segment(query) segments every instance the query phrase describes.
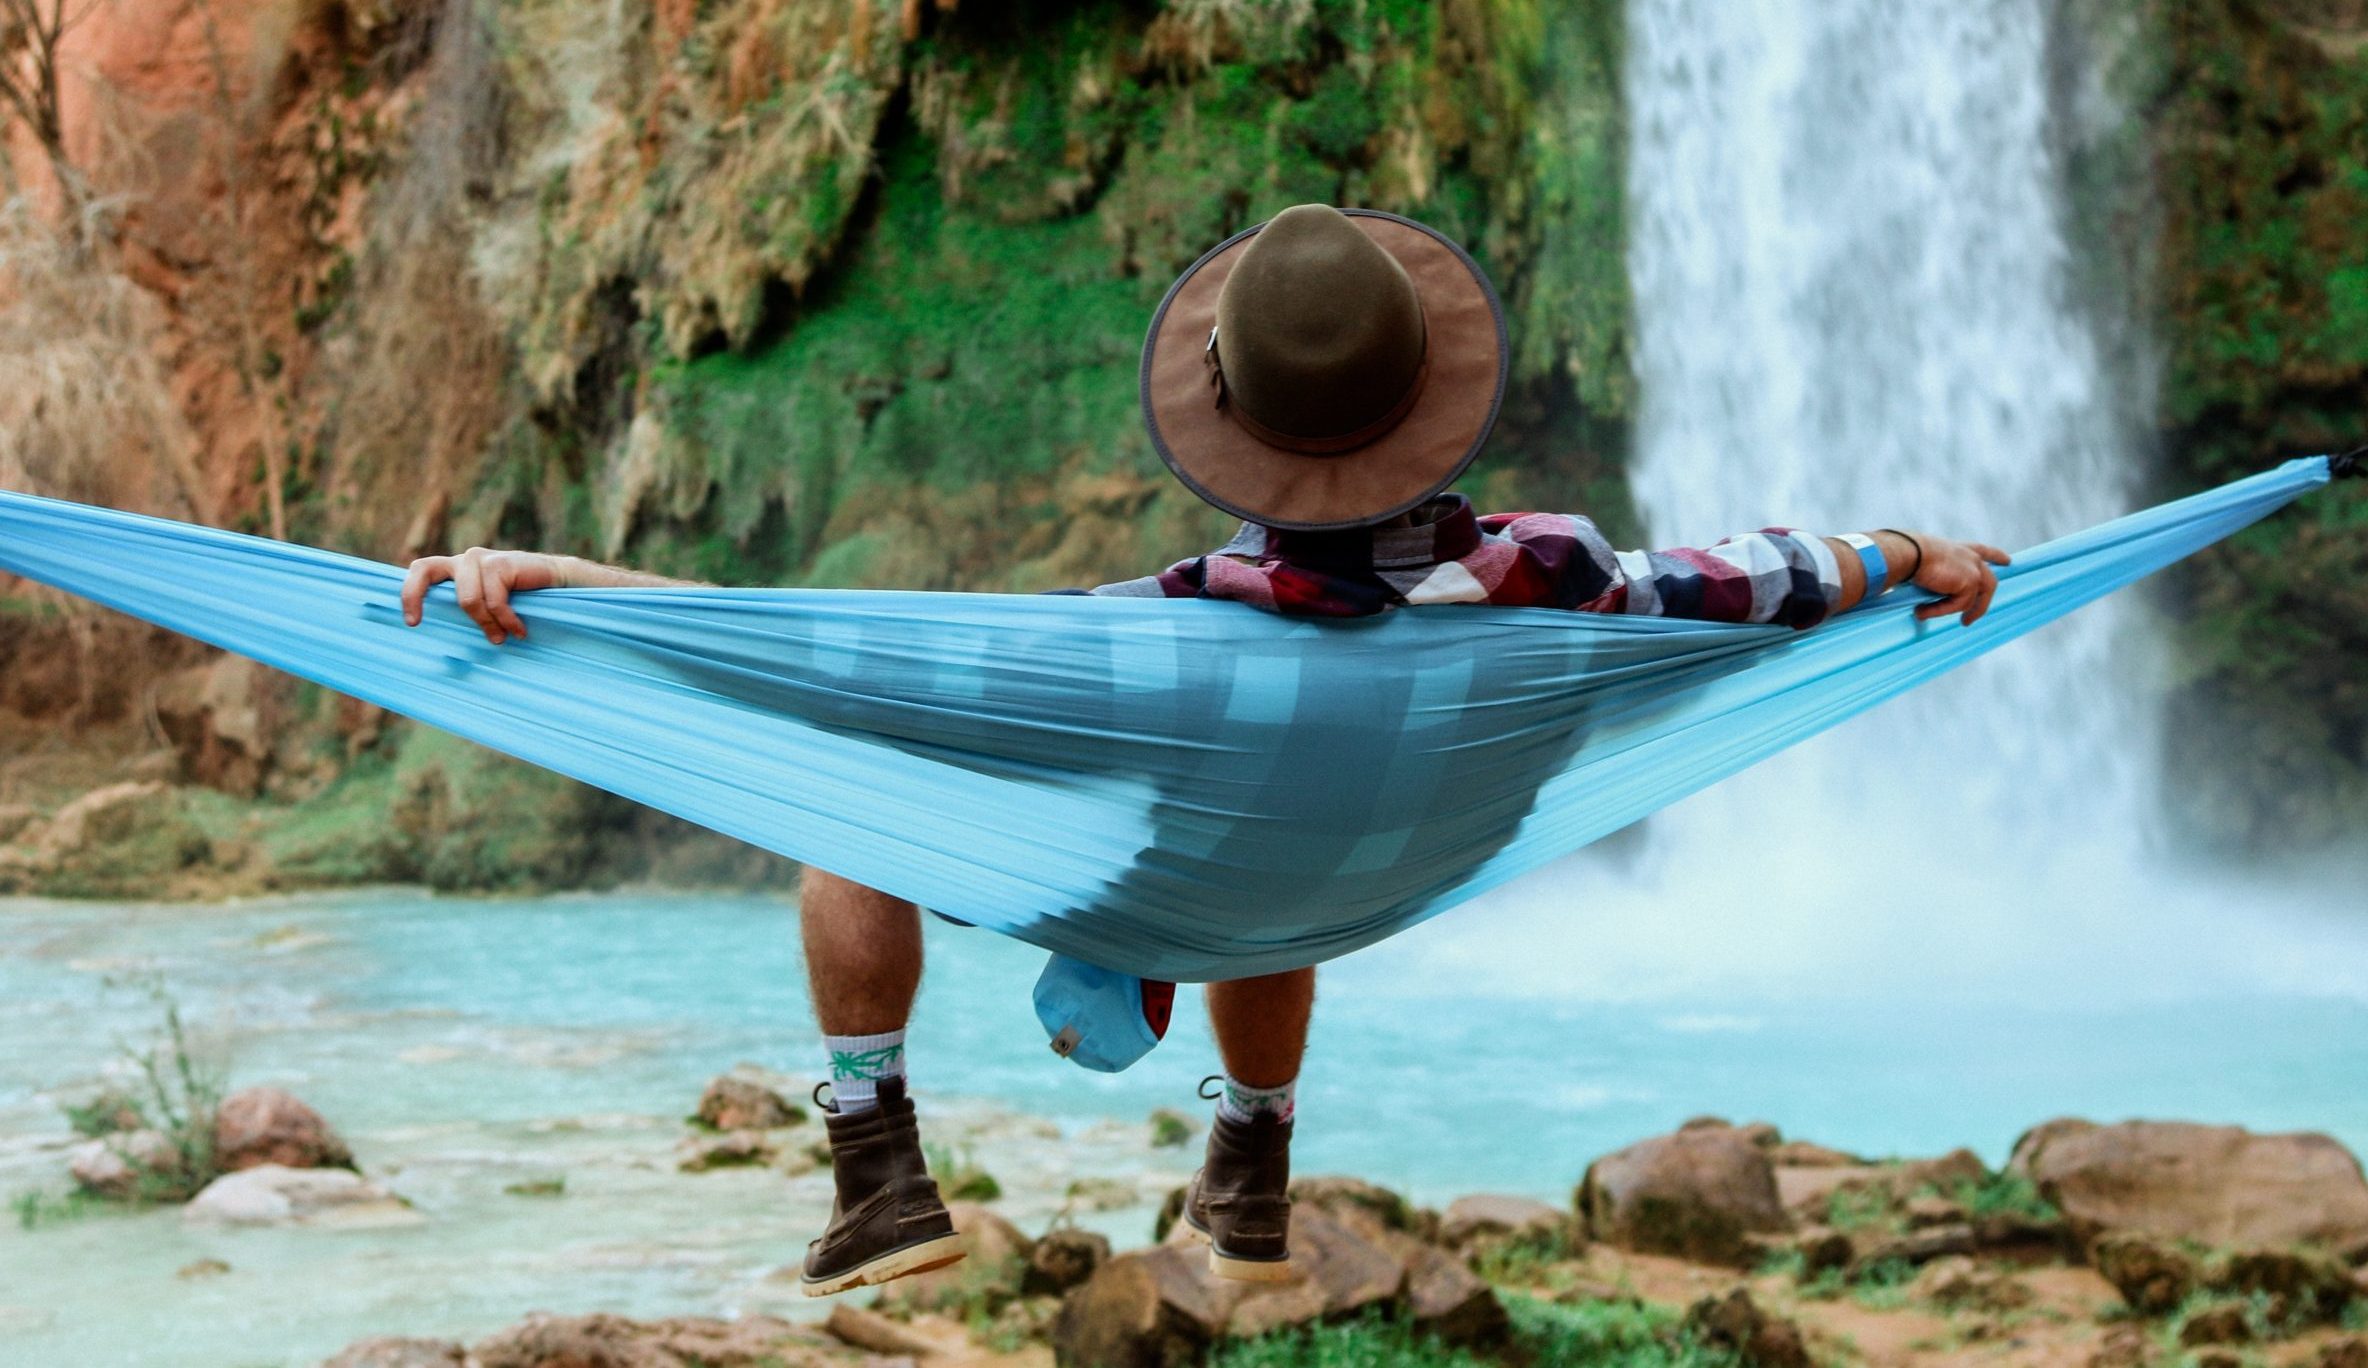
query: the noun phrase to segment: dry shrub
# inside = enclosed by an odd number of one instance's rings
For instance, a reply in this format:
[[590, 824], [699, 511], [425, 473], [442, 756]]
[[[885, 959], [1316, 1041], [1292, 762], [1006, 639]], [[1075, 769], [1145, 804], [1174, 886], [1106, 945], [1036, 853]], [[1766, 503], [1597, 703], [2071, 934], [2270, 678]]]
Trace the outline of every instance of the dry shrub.
[[0, 486], [88, 502], [149, 508], [211, 520], [194, 456], [196, 440], [176, 402], [159, 356], [162, 323], [156, 301], [112, 265], [105, 247], [80, 245], [81, 226], [58, 227], [44, 220], [24, 196], [0, 202]]

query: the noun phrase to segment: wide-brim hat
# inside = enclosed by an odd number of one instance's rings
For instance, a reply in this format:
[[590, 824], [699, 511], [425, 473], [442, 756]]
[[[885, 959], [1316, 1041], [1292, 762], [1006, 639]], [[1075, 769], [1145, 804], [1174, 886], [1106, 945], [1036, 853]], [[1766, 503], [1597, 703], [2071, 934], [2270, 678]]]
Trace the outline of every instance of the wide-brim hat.
[[1140, 397], [1153, 446], [1176, 477], [1209, 503], [1253, 522], [1293, 530], [1325, 530], [1377, 523], [1413, 508], [1452, 484], [1483, 446], [1499, 411], [1509, 368], [1509, 346], [1501, 303], [1481, 269], [1459, 245], [1422, 223], [1380, 211], [1304, 205], [1234, 235], [1201, 256], [1168, 290], [1148, 330], [1141, 361]]

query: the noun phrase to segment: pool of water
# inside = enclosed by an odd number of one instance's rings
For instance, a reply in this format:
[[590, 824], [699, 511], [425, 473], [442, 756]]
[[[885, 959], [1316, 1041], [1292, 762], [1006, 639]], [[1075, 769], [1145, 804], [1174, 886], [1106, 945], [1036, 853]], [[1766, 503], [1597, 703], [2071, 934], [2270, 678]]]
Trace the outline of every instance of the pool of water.
[[[704, 1081], [743, 1060], [800, 1073], [815, 1057], [789, 907], [771, 898], [645, 894], [474, 901], [387, 891], [204, 907], [0, 903], [0, 1193], [61, 1188], [67, 1128], [58, 1106], [119, 1068], [124, 1046], [152, 1036], [164, 984], [237, 1084], [278, 1083], [313, 1102], [350, 1138], [364, 1169], [413, 1201], [423, 1220], [396, 1229], [204, 1231], [163, 1210], [0, 1229], [0, 1362], [95, 1364], [305, 1364], [370, 1333], [477, 1334], [537, 1309], [660, 1313], [810, 1310], [777, 1271], [793, 1263], [829, 1206], [826, 1176], [675, 1172], [672, 1148]], [[1928, 1153], [1965, 1143], [1998, 1161], [2023, 1127], [2056, 1114], [2170, 1116], [2327, 1131], [2368, 1146], [2368, 1007], [2345, 991], [2285, 991], [2277, 974], [2198, 976], [2134, 951], [2132, 964], [2048, 965], [2110, 954], [2114, 936], [2075, 937], [2032, 952], [2024, 973], [1968, 977], [1945, 938], [1876, 976], [1840, 934], [1775, 977], [1729, 924], [1670, 901], [1654, 935], [1542, 921], [1518, 896], [1328, 967], [1303, 1096], [1299, 1170], [1355, 1172], [1435, 1202], [1472, 1190], [1517, 1191], [1562, 1201], [1590, 1157], [1703, 1112], [1776, 1121], [1790, 1133], [1873, 1153]], [[1117, 1194], [1085, 1217], [1124, 1243], [1145, 1241], [1156, 1199], [1191, 1167], [1189, 1151], [1151, 1149], [1145, 1116], [1157, 1106], [1188, 1107], [1215, 1051], [1189, 994], [1168, 1043], [1127, 1075], [1089, 1075], [1050, 1055], [1027, 1005], [1038, 952], [985, 934], [936, 925], [911, 1058], [931, 1130], [996, 1172], [1023, 1227], [1049, 1222], [1080, 1175]], [[2330, 921], [2268, 962], [2353, 952], [2349, 926]], [[2059, 978], [2165, 988], [2163, 992], [2064, 993]], [[508, 1185], [558, 1175], [559, 1198], [515, 1197]], [[1616, 919], [1652, 924], [1607, 874]], [[210, 1257], [230, 1273], [183, 1279], [176, 1271]]]

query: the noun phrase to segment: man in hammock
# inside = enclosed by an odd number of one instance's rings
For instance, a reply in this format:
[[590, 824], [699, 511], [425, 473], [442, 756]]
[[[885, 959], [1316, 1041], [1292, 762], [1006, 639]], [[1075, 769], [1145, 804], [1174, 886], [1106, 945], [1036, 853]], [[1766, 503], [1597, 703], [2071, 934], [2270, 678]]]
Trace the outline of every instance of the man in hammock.
[[[1148, 577], [1099, 587], [1095, 595], [1234, 599], [1280, 613], [1350, 618], [1413, 604], [1483, 603], [1809, 627], [1906, 582], [1941, 596], [1917, 614], [1977, 620], [1987, 609], [2006, 553], [1987, 545], [1889, 529], [1829, 538], [1779, 528], [1741, 534], [1704, 549], [1618, 552], [1587, 518], [1560, 514], [1480, 514], [1448, 488], [1485, 444], [1505, 388], [1509, 345], [1492, 286], [1460, 247], [1424, 226], [1391, 215], [1310, 205], [1294, 208], [1213, 248], [1176, 281], [1155, 315], [1143, 351], [1140, 392], [1152, 443], [1172, 472], [1198, 496], [1246, 521], [1228, 545]], [[922, 935], [914, 904], [812, 868], [801, 885], [801, 936], [830, 1071], [828, 1118], [837, 1194], [830, 1226], [805, 1257], [804, 1287], [818, 1296], [941, 1266], [962, 1256], [948, 1214], [927, 1172], [906, 1085], [905, 1030], [922, 971]], [[1289, 1276], [1288, 1156], [1295, 1091], [1314, 1001], [1314, 970], [1302, 970], [1207, 985], [1207, 1008], [1225, 1067], [1205, 1159], [1190, 1188], [1183, 1221], [1210, 1241], [1212, 1270], [1232, 1279], [1275, 1280]], [[481, 549], [414, 562], [402, 593], [406, 621], [417, 625], [428, 586], [451, 579], [460, 605], [495, 644], [527, 633], [512, 596], [536, 588], [684, 583], [568, 557]]]

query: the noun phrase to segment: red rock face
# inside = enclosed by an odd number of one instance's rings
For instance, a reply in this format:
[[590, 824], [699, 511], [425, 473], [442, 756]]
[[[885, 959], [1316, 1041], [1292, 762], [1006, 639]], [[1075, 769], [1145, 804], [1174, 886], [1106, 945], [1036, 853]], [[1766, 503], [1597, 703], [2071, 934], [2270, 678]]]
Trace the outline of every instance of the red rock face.
[[259, 1087], [241, 1090], [225, 1099], [217, 1110], [215, 1126], [216, 1162], [223, 1171], [237, 1171], [271, 1163], [293, 1168], [352, 1167], [352, 1152], [317, 1112], [292, 1095], [275, 1088]]

